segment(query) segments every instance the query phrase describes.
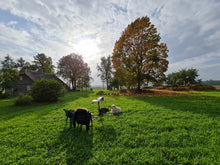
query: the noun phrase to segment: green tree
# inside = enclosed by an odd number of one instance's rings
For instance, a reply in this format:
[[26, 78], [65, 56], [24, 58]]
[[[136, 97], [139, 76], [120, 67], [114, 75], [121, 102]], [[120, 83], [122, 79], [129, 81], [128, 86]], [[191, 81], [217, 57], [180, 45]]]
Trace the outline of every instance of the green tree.
[[35, 70], [38, 68], [34, 65], [29, 64], [31, 63], [25, 61], [21, 56], [17, 61], [16, 66], [19, 71], [22, 72], [26, 70]]
[[6, 57], [5, 55], [5, 60], [1, 62], [2, 65], [2, 69], [12, 68], [16, 68], [16, 64], [12, 58], [8, 55]]
[[6, 88], [10, 88], [14, 86], [16, 83], [16, 79], [19, 75], [19, 73], [17, 69], [16, 68], [16, 64], [13, 60], [8, 54], [6, 57], [5, 55], [5, 59], [1, 62], [2, 66], [1, 70], [0, 71], [0, 91], [2, 91], [6, 89]]
[[106, 85], [107, 89], [108, 89], [110, 81], [111, 81], [112, 75], [112, 69], [111, 58], [109, 55], [106, 59], [106, 57], [101, 57], [101, 61], [100, 65], [97, 65], [97, 69], [99, 73], [98, 76], [99, 77], [100, 77], [102, 81], [106, 83]]
[[25, 60], [21, 57], [17, 60], [16, 67], [19, 68], [23, 68], [25, 65]]
[[1, 94], [2, 93], [4, 89], [2, 85], [3, 81], [3, 76], [1, 70], [0, 73], [0, 96]]
[[18, 69], [11, 68], [3, 68], [2, 70], [1, 68], [0, 75], [1, 75], [0, 78], [1, 79], [0, 82], [0, 88], [3, 90], [7, 88], [11, 88], [12, 87], [16, 84], [16, 79], [18, 78], [19, 74], [20, 73], [16, 70]]
[[54, 66], [52, 65], [52, 61], [51, 57], [47, 57], [45, 54], [41, 53], [42, 54], [39, 54], [35, 56], [34, 57], [33, 66], [31, 67], [33, 71], [35, 69], [36, 71], [40, 72], [42, 71], [44, 73], [52, 73], [54, 72], [53, 68], [54, 70]]
[[166, 72], [168, 67], [168, 63], [167, 59], [168, 55], [168, 51], [167, 47], [165, 43], [159, 43], [161, 38], [153, 24], [151, 24], [150, 20], [147, 16], [145, 17], [139, 18], [130, 24], [128, 26], [123, 32], [119, 40], [115, 42], [115, 47], [114, 47], [112, 59], [113, 63], [113, 68], [115, 69], [114, 76], [118, 79], [121, 84], [128, 86], [135, 86], [139, 91], [143, 83], [147, 82], [154, 82], [165, 77], [164, 72]]
[[197, 80], [198, 74], [198, 70], [193, 68], [189, 69], [183, 69], [177, 72], [172, 73], [167, 75], [167, 84], [172, 85], [176, 84], [181, 85], [186, 85], [187, 83], [192, 84], [196, 84], [201, 82], [201, 80]]
[[112, 80], [111, 78], [110, 87], [115, 89], [115, 88], [119, 90], [119, 85], [120, 87], [119, 82], [116, 78], [113, 78]]

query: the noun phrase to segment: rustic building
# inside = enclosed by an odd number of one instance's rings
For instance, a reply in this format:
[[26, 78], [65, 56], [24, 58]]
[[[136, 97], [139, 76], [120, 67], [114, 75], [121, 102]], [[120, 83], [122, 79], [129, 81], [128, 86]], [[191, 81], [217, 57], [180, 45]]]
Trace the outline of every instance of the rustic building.
[[32, 84], [37, 80], [44, 79], [54, 79], [63, 84], [65, 88], [68, 87], [64, 82], [55, 75], [53, 74], [44, 73], [29, 71], [23, 71], [25, 72], [20, 72], [19, 77], [18, 77], [16, 85], [13, 87], [5, 90], [6, 94], [9, 95], [17, 95], [21, 93], [25, 94], [29, 94], [31, 89]]

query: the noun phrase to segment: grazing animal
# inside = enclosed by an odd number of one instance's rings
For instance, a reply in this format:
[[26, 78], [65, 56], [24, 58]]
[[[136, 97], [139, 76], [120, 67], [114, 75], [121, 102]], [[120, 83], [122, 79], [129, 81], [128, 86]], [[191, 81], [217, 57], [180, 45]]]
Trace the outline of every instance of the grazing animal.
[[86, 125], [86, 129], [87, 131], [89, 130], [90, 120], [92, 123], [92, 116], [91, 114], [87, 109], [83, 108], [77, 108], [76, 112], [74, 114], [74, 121], [73, 119], [74, 129], [76, 126], [76, 122], [78, 125], [81, 124], [81, 126], [84, 125]]
[[108, 113], [111, 113], [115, 114], [120, 113], [122, 112], [120, 107], [118, 107], [114, 105], [111, 106], [111, 111]]
[[72, 126], [74, 121], [74, 117], [75, 111], [73, 110], [63, 109], [65, 112], [67, 118], [66, 119], [66, 124], [68, 120], [68, 118], [70, 118], [70, 128]]
[[99, 114], [98, 115], [100, 116], [108, 112], [109, 112], [109, 108], [100, 108], [99, 110]]

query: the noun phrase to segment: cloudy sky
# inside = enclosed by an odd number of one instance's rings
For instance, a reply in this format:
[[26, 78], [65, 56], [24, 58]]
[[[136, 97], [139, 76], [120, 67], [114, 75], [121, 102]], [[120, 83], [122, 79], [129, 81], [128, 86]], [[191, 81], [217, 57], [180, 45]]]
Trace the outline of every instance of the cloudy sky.
[[215, 80], [220, 79], [220, 4], [220, 0], [123, 0], [6, 0], [0, 0], [0, 61], [8, 54], [15, 59], [22, 57], [27, 61], [32, 61], [34, 56], [40, 53], [44, 53], [52, 58], [55, 66], [60, 58], [71, 53], [77, 53], [83, 56], [84, 61], [88, 63], [91, 69], [94, 80], [93, 85], [101, 84], [99, 78], [96, 77], [97, 73], [96, 66], [100, 61], [100, 57], [111, 55], [114, 47], [115, 41], [118, 40], [123, 30], [138, 17], [146, 16], [150, 17], [151, 22], [156, 26], [161, 36], [161, 42], [166, 42], [169, 50], [169, 68], [166, 74], [178, 71], [181, 69], [194, 67], [199, 70], [200, 77], [204, 80], [214, 79]]

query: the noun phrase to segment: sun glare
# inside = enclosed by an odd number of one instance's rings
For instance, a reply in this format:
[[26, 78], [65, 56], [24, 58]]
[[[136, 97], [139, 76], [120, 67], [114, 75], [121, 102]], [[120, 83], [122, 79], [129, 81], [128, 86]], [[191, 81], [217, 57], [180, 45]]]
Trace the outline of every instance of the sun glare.
[[89, 56], [96, 55], [98, 51], [98, 48], [94, 40], [90, 39], [86, 39], [82, 40], [75, 45], [75, 49], [77, 52], [78, 53], [82, 55], [87, 57]]

